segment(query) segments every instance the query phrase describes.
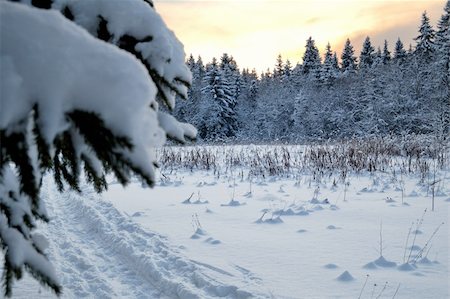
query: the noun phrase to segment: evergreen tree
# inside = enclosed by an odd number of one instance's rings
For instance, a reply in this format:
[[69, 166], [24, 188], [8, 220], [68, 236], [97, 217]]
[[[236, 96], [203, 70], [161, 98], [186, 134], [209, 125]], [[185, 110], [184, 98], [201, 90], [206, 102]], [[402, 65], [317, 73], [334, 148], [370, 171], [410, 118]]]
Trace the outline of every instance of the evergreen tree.
[[[199, 128], [199, 134], [203, 139], [216, 140], [222, 140], [228, 137], [234, 136], [236, 129], [237, 121], [235, 109], [236, 103], [236, 99], [234, 98], [233, 89], [225, 76], [226, 64], [228, 62], [225, 55], [225, 59], [221, 59], [221, 65], [219, 68], [216, 60], [214, 57], [212, 62], [207, 68], [206, 74], [204, 78], [204, 86], [202, 92], [205, 98], [202, 102], [203, 106], [200, 113], [202, 117], [203, 122]], [[223, 65], [224, 69], [220, 69]]]
[[421, 25], [419, 29], [419, 35], [415, 38], [416, 42], [415, 54], [421, 59], [423, 59], [423, 62], [429, 62], [432, 58], [435, 52], [435, 45], [434, 40], [435, 36], [435, 32], [430, 23], [429, 18], [425, 11], [422, 15]]
[[279, 79], [283, 78], [284, 70], [283, 62], [281, 54], [280, 53], [277, 57], [274, 72], [273, 70], [273, 74], [274, 78]]
[[376, 53], [375, 52], [372, 66], [378, 66], [383, 64], [383, 54], [380, 47], [378, 47]]
[[439, 46], [445, 46], [445, 45], [448, 41], [447, 36], [447, 32], [450, 25], [450, 0], [448, 0], [444, 9], [444, 14], [443, 14], [438, 22], [436, 34], [436, 44]]
[[341, 70], [346, 73], [348, 73], [355, 72], [357, 67], [357, 60], [355, 56], [354, 55], [354, 50], [349, 39], [347, 39], [344, 48], [341, 58]]
[[407, 56], [406, 50], [405, 52], [404, 46], [399, 37], [398, 39], [395, 46], [394, 59], [399, 63], [403, 63]]
[[322, 66], [321, 71], [320, 81], [328, 85], [333, 83], [337, 76], [337, 72], [338, 70], [336, 69], [337, 59], [336, 54], [332, 52], [330, 44], [328, 43], [326, 47], [326, 51], [324, 57], [324, 62]]
[[222, 72], [222, 76], [225, 78], [228, 83], [230, 91], [234, 101], [236, 101], [240, 95], [242, 82], [241, 81], [241, 75], [236, 62], [233, 57], [225, 53], [221, 58], [220, 68]]
[[339, 70], [339, 66], [338, 57], [336, 52], [334, 52], [333, 57], [333, 67], [337, 70]]
[[196, 63], [194, 58], [192, 54], [190, 54], [188, 59], [186, 63], [191, 72], [194, 70]]
[[447, 136], [450, 132], [450, 1], [447, 1], [446, 5], [444, 8], [444, 13], [438, 23], [438, 30], [436, 34], [436, 44], [437, 48], [436, 59], [436, 97], [436, 109], [440, 112], [435, 115], [435, 131], [438, 136]]
[[303, 73], [306, 74], [314, 73], [314, 75], [316, 75], [315, 73], [319, 71], [321, 64], [320, 56], [319, 55], [319, 51], [315, 44], [315, 41], [311, 38], [313, 37], [309, 37], [306, 43], [305, 50], [305, 52], [303, 56]]
[[206, 70], [205, 71], [205, 67], [202, 60], [201, 56], [199, 55], [197, 59], [196, 66], [196, 72], [198, 72], [198, 76], [201, 77], [203, 77]]
[[385, 65], [389, 63], [391, 59], [391, 54], [388, 48], [388, 44], [387, 40], [384, 40], [384, 43], [382, 57], [383, 64], [385, 64]]
[[366, 37], [365, 41], [364, 41], [360, 55], [359, 64], [360, 69], [370, 68], [372, 65], [374, 61], [375, 54], [375, 50], [371, 44], [370, 38]]
[[291, 75], [292, 71], [292, 67], [290, 62], [289, 59], [288, 59], [284, 65], [283, 70], [283, 81], [284, 81], [288, 80]]
[[[151, 148], [162, 146], [166, 137], [183, 142], [188, 138], [194, 138], [196, 130], [191, 125], [179, 123], [173, 116], [159, 109], [164, 106], [166, 111], [173, 109], [176, 96], [186, 98], [191, 78], [182, 46], [149, 3], [143, 0], [132, 0], [127, 7], [116, 1], [86, 1], [42, 0], [16, 2], [0, 1], [2, 40], [0, 54], [2, 73], [0, 108], [0, 244], [2, 252], [4, 296], [12, 296], [12, 284], [23, 276], [24, 269], [41, 283], [60, 295], [61, 286], [50, 262], [45, 253], [45, 238], [34, 233], [39, 220], [46, 222], [50, 219], [40, 194], [44, 173], [52, 173], [59, 192], [69, 189], [81, 192], [80, 181], [83, 171], [85, 180], [99, 193], [107, 188], [106, 176], [112, 173], [123, 186], [138, 177], [144, 185], [154, 186], [156, 158]], [[132, 25], [125, 19], [130, 16], [144, 22], [138, 31], [135, 21]], [[63, 14], [47, 12], [51, 7], [61, 8]], [[19, 49], [33, 49], [32, 55]], [[155, 25], [150, 28], [144, 25], [149, 23]]]

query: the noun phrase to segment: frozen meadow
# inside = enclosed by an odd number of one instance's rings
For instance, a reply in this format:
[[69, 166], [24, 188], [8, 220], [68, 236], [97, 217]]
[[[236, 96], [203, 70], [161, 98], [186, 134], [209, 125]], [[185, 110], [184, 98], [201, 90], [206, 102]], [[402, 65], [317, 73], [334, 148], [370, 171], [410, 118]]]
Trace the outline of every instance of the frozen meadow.
[[[64, 298], [90, 297], [95, 298], [121, 297], [130, 298], [449, 298], [449, 248], [448, 229], [450, 194], [447, 153], [443, 152], [431, 159], [422, 151], [423, 158], [393, 155], [395, 148], [382, 145], [377, 149], [360, 145], [341, 146], [260, 146], [166, 147], [158, 152], [162, 164], [158, 174], [158, 181], [154, 189], [143, 188], [137, 181], [124, 188], [111, 179], [107, 193], [98, 196], [91, 187], [84, 187], [81, 194], [67, 192], [59, 195], [51, 178], [45, 180], [42, 193], [53, 221], [40, 231], [49, 239], [48, 253], [64, 286]], [[29, 278], [15, 284], [14, 297], [53, 297]]]

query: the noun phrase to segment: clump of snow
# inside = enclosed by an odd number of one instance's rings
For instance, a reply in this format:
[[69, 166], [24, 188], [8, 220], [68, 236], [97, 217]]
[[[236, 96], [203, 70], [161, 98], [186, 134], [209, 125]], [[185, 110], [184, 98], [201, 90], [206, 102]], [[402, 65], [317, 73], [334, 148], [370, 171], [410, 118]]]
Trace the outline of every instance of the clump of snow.
[[421, 247], [417, 245], [412, 245], [414, 246], [409, 246], [408, 249], [412, 251], [417, 251], [421, 250]]
[[334, 225], [329, 225], [325, 228], [329, 230], [334, 230], [341, 229], [341, 228]]
[[213, 238], [212, 237], [208, 237], [204, 242], [214, 245], [222, 244], [221, 243], [221, 241]]
[[194, 233], [190, 238], [193, 239], [198, 239], [202, 237], [207, 235], [206, 231], [202, 230], [204, 229], [198, 228], [197, 228]]
[[239, 206], [246, 205], [246, 203], [241, 203], [240, 201], [233, 199], [231, 199], [228, 203], [224, 204], [221, 204], [221, 206], [226, 207], [226, 206], [231, 207], [235, 207]]
[[199, 197], [197, 200], [193, 201], [192, 200], [193, 192], [192, 195], [181, 203], [184, 204], [207, 204], [210, 202], [206, 200], [202, 201]]
[[347, 271], [345, 271], [337, 277], [336, 280], [343, 282], [349, 282], [354, 280], [353, 276]]
[[395, 200], [390, 197], [387, 197], [385, 200], [386, 203], [390, 203], [397, 202]]
[[283, 221], [280, 216], [274, 217], [273, 216], [275, 215], [272, 215], [272, 217], [264, 219], [265, 214], [264, 214], [254, 223], [263, 224], [279, 224], [283, 223]]
[[324, 264], [324, 268], [329, 269], [335, 269], [339, 268], [336, 264], [330, 263], [325, 265]]
[[139, 212], [139, 211], [134, 213], [133, 212], [132, 217], [141, 217], [145, 215], [145, 213], [143, 212]]
[[292, 209], [293, 208], [289, 208], [287, 209], [277, 210], [273, 212], [274, 215], [287, 216], [297, 215], [297, 212]]
[[432, 261], [427, 258], [428, 257], [424, 257], [420, 259], [417, 261], [417, 263], [422, 264], [432, 264]]
[[250, 198], [252, 197], [252, 192], [248, 191], [250, 192], [245, 193], [243, 196], [243, 197]]
[[384, 258], [385, 257], [381, 256], [379, 258], [372, 262], [376, 265], [380, 267], [396, 267], [397, 264], [394, 262], [389, 261]]

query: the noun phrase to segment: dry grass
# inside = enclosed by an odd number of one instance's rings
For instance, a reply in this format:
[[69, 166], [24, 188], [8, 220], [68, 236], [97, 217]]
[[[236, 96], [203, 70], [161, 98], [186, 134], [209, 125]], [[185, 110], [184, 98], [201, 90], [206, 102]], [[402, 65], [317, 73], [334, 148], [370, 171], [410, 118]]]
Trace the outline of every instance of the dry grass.
[[244, 176], [244, 169], [247, 177], [260, 177], [277, 176], [292, 177], [301, 174], [309, 174], [315, 180], [325, 176], [338, 175], [344, 182], [348, 173], [377, 172], [399, 173], [404, 174], [409, 173], [420, 174], [424, 180], [433, 168], [442, 169], [448, 167], [448, 144], [434, 141], [429, 138], [422, 138], [415, 136], [400, 138], [385, 138], [349, 140], [336, 143], [303, 146], [297, 145], [280, 145], [260, 146], [250, 145], [228, 146], [201, 146], [179, 147], [164, 147], [158, 150], [159, 159], [163, 172], [171, 172], [177, 169], [200, 170], [213, 171], [215, 175], [239, 175]]

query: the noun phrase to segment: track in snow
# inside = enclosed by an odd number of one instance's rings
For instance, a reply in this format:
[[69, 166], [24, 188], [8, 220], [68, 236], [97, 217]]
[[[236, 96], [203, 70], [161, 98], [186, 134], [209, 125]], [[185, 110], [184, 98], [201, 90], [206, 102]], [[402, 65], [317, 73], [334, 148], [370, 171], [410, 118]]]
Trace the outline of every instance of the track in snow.
[[105, 298], [117, 297], [126, 298], [211, 298], [219, 297], [232, 298], [266, 297], [259, 294], [253, 294], [236, 286], [221, 282], [226, 275], [210, 266], [191, 261], [168, 245], [168, 241], [160, 235], [146, 231], [114, 208], [111, 203], [102, 201], [100, 197], [91, 190], [84, 190], [82, 195], [72, 192], [58, 193], [52, 179], [46, 179], [42, 191], [42, 195], [52, 219], [44, 234], [48, 237], [51, 244], [49, 251], [50, 259], [54, 261], [56, 270], [60, 274], [64, 291], [63, 297], [74, 298], [86, 297]]

